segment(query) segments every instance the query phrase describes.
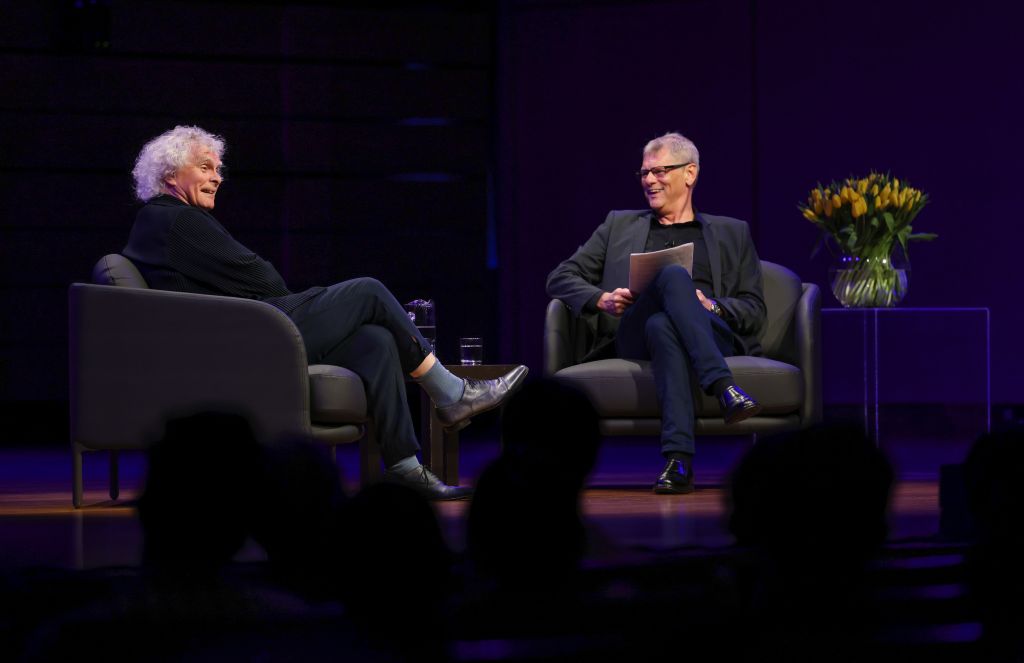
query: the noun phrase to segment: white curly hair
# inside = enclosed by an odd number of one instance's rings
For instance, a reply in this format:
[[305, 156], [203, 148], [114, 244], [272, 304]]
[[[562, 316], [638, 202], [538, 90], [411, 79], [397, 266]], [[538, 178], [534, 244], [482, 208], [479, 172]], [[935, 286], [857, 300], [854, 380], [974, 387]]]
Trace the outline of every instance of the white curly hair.
[[216, 155], [218, 159], [222, 159], [226, 146], [223, 137], [208, 132], [196, 126], [178, 126], [147, 142], [138, 155], [132, 172], [135, 184], [135, 193], [138, 199], [145, 202], [156, 196], [167, 192], [163, 181], [180, 168], [189, 164], [199, 150], [208, 149]]
[[656, 138], [647, 143], [643, 151], [644, 156], [664, 149], [671, 153], [672, 157], [680, 162], [691, 162], [699, 167], [699, 153], [696, 146], [691, 140], [676, 132], [670, 132]]

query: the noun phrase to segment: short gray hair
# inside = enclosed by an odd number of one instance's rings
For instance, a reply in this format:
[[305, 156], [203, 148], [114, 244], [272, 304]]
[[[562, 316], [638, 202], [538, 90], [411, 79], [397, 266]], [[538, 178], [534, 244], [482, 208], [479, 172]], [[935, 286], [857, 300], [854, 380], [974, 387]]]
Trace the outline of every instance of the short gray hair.
[[181, 168], [189, 164], [196, 152], [204, 148], [208, 149], [221, 159], [226, 148], [224, 139], [218, 135], [212, 134], [196, 126], [177, 126], [146, 143], [138, 155], [132, 172], [135, 185], [135, 193], [138, 199], [145, 202], [156, 196], [166, 192], [164, 180]]
[[643, 151], [644, 156], [665, 149], [680, 163], [692, 162], [699, 167], [699, 153], [696, 146], [691, 140], [676, 132], [670, 132], [656, 138], [647, 143]]

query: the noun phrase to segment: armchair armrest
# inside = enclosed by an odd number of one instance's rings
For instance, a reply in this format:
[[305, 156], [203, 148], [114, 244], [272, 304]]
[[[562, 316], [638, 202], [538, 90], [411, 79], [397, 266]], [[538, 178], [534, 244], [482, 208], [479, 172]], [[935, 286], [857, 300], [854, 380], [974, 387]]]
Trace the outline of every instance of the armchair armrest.
[[803, 283], [801, 296], [795, 309], [797, 360], [804, 378], [804, 402], [800, 412], [801, 423], [804, 427], [814, 425], [822, 420], [822, 374], [820, 313], [821, 307], [821, 294], [817, 284]]
[[260, 440], [272, 442], [284, 435], [309, 434], [309, 379], [303, 342], [295, 325], [281, 311], [259, 301], [217, 296], [74, 283], [69, 289], [71, 440], [86, 447], [139, 448], [158, 436], [167, 417], [202, 408], [216, 408], [246, 415]]
[[550, 377], [560, 370], [574, 363], [573, 349], [574, 327], [575, 320], [568, 306], [558, 299], [553, 299], [548, 304], [545, 316], [544, 343], [543, 351], [544, 357], [544, 376]]

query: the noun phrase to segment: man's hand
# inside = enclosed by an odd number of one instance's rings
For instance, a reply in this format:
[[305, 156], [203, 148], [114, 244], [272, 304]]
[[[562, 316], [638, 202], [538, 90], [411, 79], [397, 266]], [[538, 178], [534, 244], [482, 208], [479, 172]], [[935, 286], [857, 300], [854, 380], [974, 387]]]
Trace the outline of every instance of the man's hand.
[[634, 303], [634, 298], [632, 292], [626, 288], [618, 288], [611, 292], [606, 292], [602, 294], [597, 303], [598, 308], [603, 311], [617, 317], [622, 315], [626, 309]]
[[696, 295], [698, 299], [707, 311], [713, 311], [713, 305], [712, 300], [706, 298], [701, 290], [697, 289], [696, 291]]

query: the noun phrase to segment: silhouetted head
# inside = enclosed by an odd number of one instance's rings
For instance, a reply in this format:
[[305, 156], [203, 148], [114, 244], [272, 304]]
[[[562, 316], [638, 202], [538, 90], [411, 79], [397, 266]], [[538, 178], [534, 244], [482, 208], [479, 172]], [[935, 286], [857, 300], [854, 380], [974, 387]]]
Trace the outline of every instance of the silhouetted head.
[[264, 452], [266, 484], [257, 499], [258, 515], [253, 526], [253, 538], [264, 548], [275, 571], [296, 589], [317, 593], [334, 589], [336, 575], [343, 572], [339, 561], [339, 548], [345, 544], [346, 535], [340, 522], [340, 512], [348, 498], [342, 488], [338, 466], [329, 458], [325, 448], [305, 438], [295, 438], [281, 441]]
[[561, 474], [561, 485], [578, 491], [594, 467], [600, 443], [597, 414], [587, 397], [576, 389], [553, 380], [537, 380], [527, 384], [509, 400], [504, 409], [502, 419], [502, 434], [505, 456], [525, 464], [524, 472], [532, 467], [543, 468]]
[[729, 526], [740, 545], [752, 545], [774, 550], [821, 548], [823, 555], [843, 554], [864, 557], [884, 541], [887, 531], [886, 512], [892, 480], [892, 470], [885, 456], [859, 429], [845, 426], [820, 426], [789, 435], [760, 440], [745, 456], [733, 474], [730, 493], [731, 509]]
[[421, 607], [446, 590], [450, 571], [451, 555], [443, 538], [436, 514], [426, 499], [408, 487], [386, 483], [377, 483], [366, 487], [350, 500], [344, 511], [344, 527], [351, 588], [363, 599], [378, 599], [391, 606], [396, 592], [403, 593], [403, 588], [414, 586]]
[[1016, 546], [1019, 550], [1024, 544], [1024, 437], [1024, 428], [982, 435], [975, 443], [969, 453], [964, 466], [964, 471], [970, 509], [981, 540]]
[[586, 546], [586, 534], [579, 511], [578, 491], [567, 490], [565, 475], [549, 467], [527, 466], [513, 458], [504, 455], [489, 466], [479, 478], [467, 520], [467, 551], [478, 577], [494, 581], [502, 588], [514, 591], [559, 590], [568, 583], [573, 582]]
[[149, 449], [149, 462], [144, 491], [137, 504], [144, 537], [144, 562], [162, 571], [202, 574], [215, 571], [233, 558], [249, 534], [252, 521], [252, 508], [261, 480], [263, 464], [262, 451], [247, 420], [237, 414], [205, 412], [168, 421], [164, 437]]

